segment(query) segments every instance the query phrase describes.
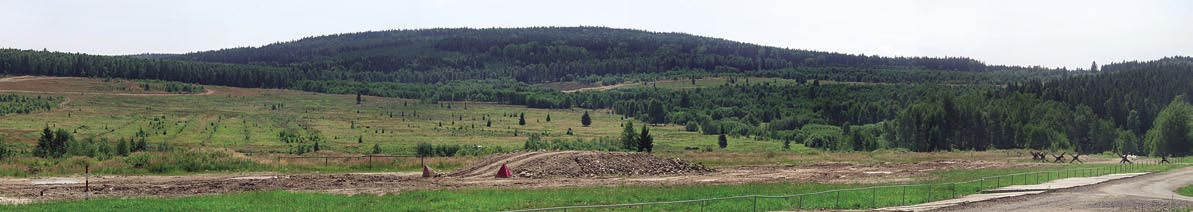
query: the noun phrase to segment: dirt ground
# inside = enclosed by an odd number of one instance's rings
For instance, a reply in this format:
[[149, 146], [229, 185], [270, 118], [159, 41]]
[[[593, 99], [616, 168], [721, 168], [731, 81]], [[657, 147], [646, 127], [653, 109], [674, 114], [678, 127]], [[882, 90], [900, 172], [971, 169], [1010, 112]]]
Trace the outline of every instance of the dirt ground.
[[[296, 174], [258, 173], [226, 174], [201, 174], [182, 176], [92, 176], [90, 184], [92, 197], [171, 197], [249, 191], [272, 190], [311, 191], [341, 194], [383, 194], [425, 189], [482, 188], [543, 188], [573, 186], [602, 186], [641, 185], [645, 186], [711, 184], [734, 184], [764, 182], [873, 183], [910, 181], [915, 176], [938, 170], [998, 168], [1032, 166], [1037, 164], [1011, 163], [1000, 161], [938, 161], [911, 163], [823, 163], [808, 165], [779, 165], [715, 167], [713, 172], [684, 172], [680, 174], [638, 175], [585, 177], [552, 177], [536, 178], [520, 177], [501, 179], [492, 177], [501, 164], [507, 164], [514, 173], [519, 173], [522, 168], [518, 166], [546, 156], [577, 153], [566, 151], [528, 154], [510, 154], [483, 160], [476, 166], [465, 168], [451, 174], [444, 174], [431, 178], [422, 178], [420, 173]], [[84, 177], [57, 177], [53, 178], [10, 178], [0, 179], [0, 197], [6, 197], [1, 203], [20, 203], [84, 198]]]

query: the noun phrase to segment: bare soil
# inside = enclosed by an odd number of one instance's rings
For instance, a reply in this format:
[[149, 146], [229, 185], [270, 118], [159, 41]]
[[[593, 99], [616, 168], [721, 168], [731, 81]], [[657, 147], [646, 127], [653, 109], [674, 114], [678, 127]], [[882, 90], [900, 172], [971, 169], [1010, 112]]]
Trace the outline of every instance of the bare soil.
[[472, 166], [463, 168], [459, 171], [448, 175], [456, 177], [493, 177], [502, 165], [506, 165], [515, 175], [525, 178], [598, 177], [627, 176], [646, 176], [696, 174], [712, 172], [713, 170], [698, 164], [694, 164], [675, 158], [667, 159], [644, 153], [620, 152], [568, 151], [558, 151], [556, 152], [529, 152], [494, 155], [486, 158]]
[[[716, 171], [700, 170], [653, 172], [640, 171], [630, 174], [623, 170], [599, 171], [602, 165], [573, 165], [581, 167], [562, 167], [570, 164], [591, 163], [595, 160], [644, 160], [652, 163], [685, 164], [648, 155], [642, 156], [635, 153], [608, 153], [564, 151], [516, 153], [488, 158], [473, 166], [464, 168], [451, 174], [423, 179], [419, 173], [286, 174], [270, 173], [202, 174], [182, 176], [91, 176], [92, 197], [171, 197], [234, 192], [270, 190], [310, 191], [340, 194], [382, 194], [431, 189], [476, 188], [543, 188], [585, 186], [649, 186], [732, 184], [767, 182], [873, 183], [910, 181], [914, 177], [933, 171], [956, 169], [976, 169], [1033, 166], [1037, 164], [1020, 164], [997, 161], [940, 161], [913, 163], [824, 163], [808, 165], [778, 165], [717, 167]], [[44, 181], [85, 182], [82, 176], [48, 178], [0, 178], [0, 196], [5, 198], [0, 204], [9, 204], [85, 198], [84, 184], [36, 184]], [[511, 168], [513, 172], [521, 176], [505, 179], [493, 177], [500, 164], [515, 165], [514, 167], [543, 166], [555, 170], [572, 170], [564, 172], [549, 172], [544, 168]], [[570, 159], [579, 161], [573, 163], [545, 164], [551, 162]]]

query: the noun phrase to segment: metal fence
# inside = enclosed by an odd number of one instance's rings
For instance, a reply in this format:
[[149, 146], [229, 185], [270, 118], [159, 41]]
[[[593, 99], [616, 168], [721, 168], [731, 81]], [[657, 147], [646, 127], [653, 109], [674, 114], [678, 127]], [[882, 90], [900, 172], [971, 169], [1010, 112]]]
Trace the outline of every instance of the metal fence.
[[[1164, 165], [1154, 164], [1125, 164], [1102, 167], [1066, 169], [1062, 170], [1026, 172], [986, 177], [968, 181], [945, 183], [892, 185], [828, 190], [816, 192], [781, 195], [751, 195], [668, 201], [596, 205], [570, 206], [515, 210], [523, 212], [536, 211], [639, 210], [716, 211], [730, 210], [735, 211], [829, 209], [870, 209], [883, 207], [904, 206], [952, 198], [989, 189], [1012, 185], [1037, 184], [1060, 178], [1097, 176], [1109, 174], [1156, 170]], [[908, 199], [909, 192], [918, 199]], [[725, 203], [731, 201], [746, 201], [734, 203]]]

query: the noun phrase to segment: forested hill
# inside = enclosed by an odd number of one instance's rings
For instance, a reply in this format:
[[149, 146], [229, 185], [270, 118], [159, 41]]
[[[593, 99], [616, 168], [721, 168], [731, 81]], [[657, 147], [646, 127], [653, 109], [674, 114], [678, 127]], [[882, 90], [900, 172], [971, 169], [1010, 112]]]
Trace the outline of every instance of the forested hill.
[[1151, 128], [1156, 117], [1176, 96], [1193, 94], [1193, 57], [1169, 57], [1158, 60], [1141, 62], [1136, 61], [1108, 64], [1101, 67], [1103, 74], [1079, 76], [1044, 82], [1038, 81], [1012, 84], [1008, 88], [1014, 91], [1035, 94], [1046, 99], [1090, 106], [1099, 116], [1111, 118], [1120, 127], [1141, 134]]
[[262, 46], [216, 50], [164, 57], [171, 59], [287, 67], [302, 70], [365, 72], [375, 73], [359, 77], [361, 81], [409, 82], [431, 83], [465, 79], [513, 79], [523, 82], [571, 81], [585, 76], [649, 73], [672, 71], [735, 72], [807, 67], [893, 68], [977, 72], [999, 69], [1028, 69], [1019, 67], [991, 66], [970, 58], [888, 57], [857, 55], [778, 48], [679, 33], [664, 33], [636, 30], [595, 27], [542, 27], [538, 28], [440, 29], [398, 30], [351, 33], [312, 37]]

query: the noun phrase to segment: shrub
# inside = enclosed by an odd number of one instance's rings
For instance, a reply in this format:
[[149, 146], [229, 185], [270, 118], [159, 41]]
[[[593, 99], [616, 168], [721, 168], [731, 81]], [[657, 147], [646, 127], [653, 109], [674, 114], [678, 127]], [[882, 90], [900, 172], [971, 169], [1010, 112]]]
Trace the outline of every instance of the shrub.
[[123, 158], [123, 162], [128, 165], [134, 168], [143, 168], [148, 165], [150, 160], [150, 156], [148, 154], [144, 153], [136, 153], [138, 154], [133, 154], [127, 157]]
[[[433, 145], [424, 142], [416, 145], [416, 156], [421, 157], [430, 157], [434, 156], [435, 152]], [[374, 148], [378, 148], [380, 147], [376, 147]]]

